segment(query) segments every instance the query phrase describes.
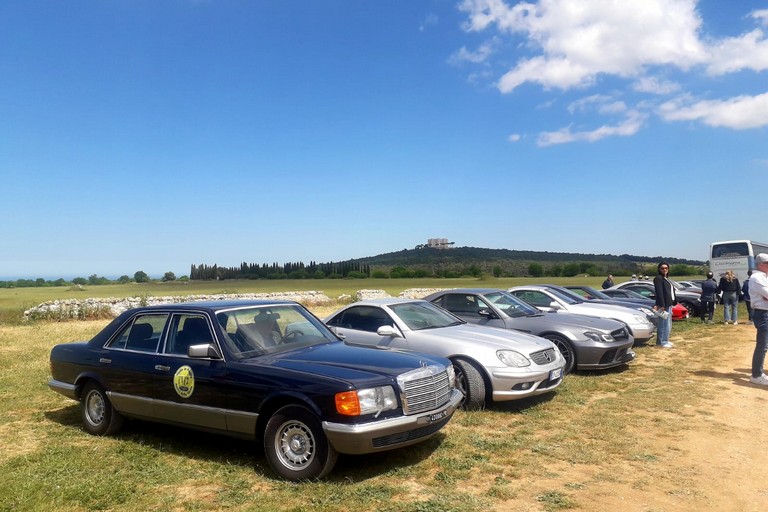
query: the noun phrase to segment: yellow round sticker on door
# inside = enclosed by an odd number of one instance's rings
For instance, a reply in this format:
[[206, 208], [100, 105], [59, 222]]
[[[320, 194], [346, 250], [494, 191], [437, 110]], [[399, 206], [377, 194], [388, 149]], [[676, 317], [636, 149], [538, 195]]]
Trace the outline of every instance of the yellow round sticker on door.
[[177, 394], [183, 398], [189, 398], [192, 394], [194, 390], [194, 373], [190, 366], [184, 365], [177, 370], [174, 376], [174, 386]]

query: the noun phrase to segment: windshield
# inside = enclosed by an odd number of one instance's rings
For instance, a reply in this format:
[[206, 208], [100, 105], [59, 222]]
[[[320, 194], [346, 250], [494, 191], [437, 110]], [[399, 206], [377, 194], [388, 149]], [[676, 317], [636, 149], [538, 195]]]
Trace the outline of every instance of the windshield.
[[217, 312], [216, 317], [225, 335], [222, 342], [236, 358], [244, 358], [336, 341], [339, 341], [328, 328], [301, 306], [290, 304], [286, 305], [255, 306]]
[[389, 307], [409, 329], [414, 330], [431, 329], [457, 325], [465, 323], [465, 322], [439, 307], [425, 301], [412, 302], [393, 304]]
[[515, 318], [533, 315], [542, 314], [539, 310], [521, 300], [507, 292], [503, 291], [486, 293], [482, 296], [492, 303], [500, 310], [510, 317]]
[[557, 288], [547, 287], [547, 291], [556, 296], [561, 300], [569, 304], [575, 304], [579, 303], [584, 302], [582, 297], [575, 293], [569, 290], [561, 288]]

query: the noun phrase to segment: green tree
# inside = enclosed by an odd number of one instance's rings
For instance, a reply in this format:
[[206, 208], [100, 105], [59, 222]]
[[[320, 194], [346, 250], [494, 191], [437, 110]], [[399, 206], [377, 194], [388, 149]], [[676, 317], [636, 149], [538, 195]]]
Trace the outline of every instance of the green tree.
[[123, 275], [119, 277], [117, 281], [120, 284], [126, 284], [133, 281], [134, 280], [127, 275]]
[[170, 271], [167, 271], [162, 278], [163, 283], [164, 282], [175, 281], [176, 277], [174, 273]]
[[544, 273], [542, 265], [538, 263], [531, 263], [528, 267], [528, 274], [532, 277], [542, 277]]
[[497, 265], [493, 267], [492, 272], [494, 277], [498, 278], [502, 276], [502, 268], [498, 265]]
[[140, 270], [141, 271], [137, 271], [134, 275], [134, 280], [138, 283], [146, 283], [150, 281], [149, 277], [145, 272]]

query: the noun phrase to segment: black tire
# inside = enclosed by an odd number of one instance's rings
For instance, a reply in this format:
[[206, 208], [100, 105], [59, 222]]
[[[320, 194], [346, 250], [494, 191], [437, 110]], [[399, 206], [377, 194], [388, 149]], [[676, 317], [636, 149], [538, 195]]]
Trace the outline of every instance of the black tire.
[[115, 410], [108, 398], [103, 388], [95, 382], [89, 382], [84, 388], [81, 398], [81, 412], [84, 428], [89, 434], [100, 436], [113, 434], [120, 430], [123, 424], [124, 420], [123, 416]]
[[471, 363], [464, 360], [458, 359], [453, 362], [456, 370], [456, 383], [457, 387], [464, 395], [464, 399], [462, 403], [462, 407], [467, 410], [476, 410], [483, 409], [485, 405], [486, 394], [485, 383], [479, 370]]
[[679, 303], [684, 306], [688, 310], [689, 314], [689, 317], [698, 317], [700, 316], [700, 312], [695, 306], [693, 303], [687, 301], [683, 301]]
[[332, 470], [339, 454], [330, 444], [322, 429], [319, 419], [306, 407], [299, 405], [289, 405], [281, 408], [273, 414], [266, 425], [264, 437], [264, 452], [271, 467], [280, 477], [292, 481], [310, 480], [323, 478]]
[[542, 336], [545, 338], [553, 342], [565, 359], [566, 363], [563, 369], [563, 374], [567, 374], [573, 371], [576, 366], [576, 355], [572, 344], [565, 338], [556, 334], [549, 334]]

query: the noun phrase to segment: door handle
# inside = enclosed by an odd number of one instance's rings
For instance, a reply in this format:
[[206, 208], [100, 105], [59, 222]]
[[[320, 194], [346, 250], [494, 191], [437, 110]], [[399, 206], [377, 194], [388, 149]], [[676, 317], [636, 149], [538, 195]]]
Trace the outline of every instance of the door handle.
[[166, 372], [170, 370], [170, 368], [169, 366], [161, 365], [155, 365], [155, 370], [162, 371]]
[[111, 359], [107, 358], [100, 358], [99, 361], [102, 364], [111, 364]]

